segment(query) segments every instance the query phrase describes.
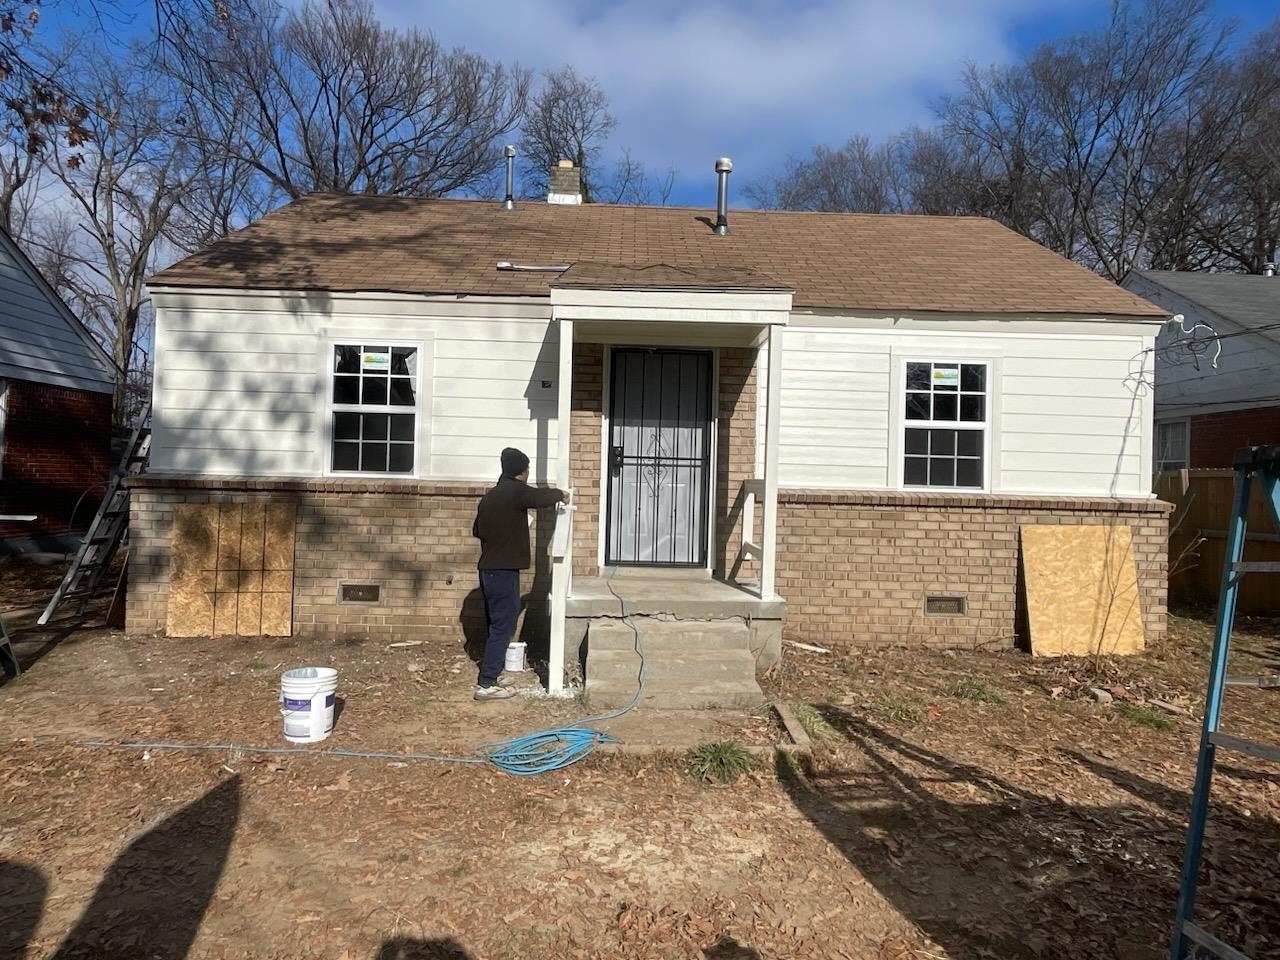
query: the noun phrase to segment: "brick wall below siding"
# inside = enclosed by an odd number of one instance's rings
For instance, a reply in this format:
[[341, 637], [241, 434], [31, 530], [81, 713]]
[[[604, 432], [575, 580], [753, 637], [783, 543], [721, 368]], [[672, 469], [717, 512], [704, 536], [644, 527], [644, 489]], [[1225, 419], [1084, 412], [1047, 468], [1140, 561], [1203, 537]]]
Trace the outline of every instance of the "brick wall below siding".
[[[482, 644], [486, 618], [476, 570], [478, 543], [470, 536], [477, 500], [485, 489], [482, 485], [341, 481], [240, 481], [209, 478], [174, 481], [150, 476], [134, 487], [131, 499], [131, 538], [127, 626], [130, 633], [153, 633], [164, 630], [173, 508], [176, 503], [292, 502], [297, 507], [293, 632], [298, 635], [374, 637]], [[539, 568], [524, 573], [523, 590], [534, 598], [545, 597], [551, 583], [546, 555], [554, 518], [541, 510], [532, 541]], [[520, 638], [531, 643], [534, 655], [546, 650], [545, 604], [532, 599]], [[383, 596], [377, 605], [338, 602], [339, 581], [381, 582]]]
[[[1043, 500], [1015, 498], [784, 490], [780, 492], [776, 591], [789, 603], [784, 629], [787, 637], [830, 645], [1012, 646], [1020, 639], [1019, 526], [1033, 524], [1124, 524], [1132, 526], [1144, 624], [1148, 643], [1164, 638], [1166, 627], [1168, 505], [1157, 501], [1091, 500]], [[968, 615], [956, 618], [926, 617], [922, 609], [927, 594], [967, 596]]]
[[1190, 467], [1194, 469], [1207, 468], [1232, 468], [1235, 453], [1239, 447], [1280, 444], [1280, 405], [1199, 415], [1190, 419]]
[[39, 520], [29, 523], [0, 523], [0, 539], [34, 537], [87, 528], [103, 495], [110, 470], [110, 450], [112, 395], [11, 379], [7, 384], [2, 476], [0, 480], [0, 514], [36, 514]]

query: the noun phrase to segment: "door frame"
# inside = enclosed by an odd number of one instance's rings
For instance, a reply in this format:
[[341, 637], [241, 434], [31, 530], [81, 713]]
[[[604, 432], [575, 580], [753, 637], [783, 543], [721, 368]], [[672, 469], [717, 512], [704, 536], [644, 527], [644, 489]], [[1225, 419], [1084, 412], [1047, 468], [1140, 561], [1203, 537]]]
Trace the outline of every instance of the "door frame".
[[[602, 344], [602, 380], [599, 470], [600, 481], [597, 532], [597, 568], [603, 571], [623, 567], [660, 569], [713, 570], [716, 561], [718, 452], [720, 379], [720, 349], [712, 346], [641, 344], [623, 342]], [[691, 564], [637, 563], [609, 564], [607, 560], [611, 496], [610, 489], [609, 450], [613, 419], [612, 398], [614, 351], [627, 349], [660, 352], [708, 354], [711, 364], [707, 470], [702, 546], [704, 562]]]

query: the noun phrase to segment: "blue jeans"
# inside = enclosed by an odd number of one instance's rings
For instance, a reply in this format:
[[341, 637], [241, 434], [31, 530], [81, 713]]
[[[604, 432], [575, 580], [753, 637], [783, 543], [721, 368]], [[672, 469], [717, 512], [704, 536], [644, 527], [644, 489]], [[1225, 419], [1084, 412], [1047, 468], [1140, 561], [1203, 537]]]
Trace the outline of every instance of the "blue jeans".
[[477, 685], [484, 687], [495, 685], [503, 670], [508, 647], [513, 637], [521, 606], [520, 591], [520, 570], [480, 570], [480, 581], [485, 600], [488, 623], [488, 631]]

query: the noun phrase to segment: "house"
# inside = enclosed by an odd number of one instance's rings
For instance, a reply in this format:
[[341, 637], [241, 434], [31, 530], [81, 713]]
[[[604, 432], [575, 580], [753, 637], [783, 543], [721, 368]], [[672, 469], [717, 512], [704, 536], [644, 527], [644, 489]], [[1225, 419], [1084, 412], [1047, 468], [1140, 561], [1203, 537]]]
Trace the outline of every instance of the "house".
[[533, 457], [533, 481], [573, 488], [576, 506], [538, 527], [542, 563], [529, 598], [544, 607], [552, 691], [586, 658], [588, 689], [604, 703], [629, 695], [635, 677], [633, 639], [619, 597], [645, 634], [653, 685], [682, 673], [753, 673], [778, 661], [783, 633], [821, 644], [1012, 645], [1017, 631], [1019, 527], [1026, 524], [1129, 524], [1134, 534], [1148, 636], [1163, 634], [1166, 507], [1150, 495], [1152, 406], [1139, 385], [1165, 312], [986, 219], [736, 211], [663, 208], [316, 195], [294, 202], [153, 277], [157, 350], [151, 473], [134, 485], [129, 624], [132, 631], [255, 633], [266, 628], [316, 635], [445, 636], [470, 628], [478, 598], [471, 524], [476, 499], [497, 476], [500, 448], [520, 445]]
[[1280, 282], [1272, 268], [1263, 275], [1148, 270], [1131, 272], [1122, 286], [1184, 319], [1169, 326], [1157, 337], [1155, 391], [1155, 470], [1232, 467], [1234, 451], [1243, 446], [1280, 444]]
[[117, 375], [115, 364], [11, 238], [0, 229], [0, 515], [36, 515], [34, 523], [0, 522], [0, 552], [43, 550], [63, 552], [74, 548], [76, 533], [83, 534], [92, 519], [108, 480], [113, 396]]

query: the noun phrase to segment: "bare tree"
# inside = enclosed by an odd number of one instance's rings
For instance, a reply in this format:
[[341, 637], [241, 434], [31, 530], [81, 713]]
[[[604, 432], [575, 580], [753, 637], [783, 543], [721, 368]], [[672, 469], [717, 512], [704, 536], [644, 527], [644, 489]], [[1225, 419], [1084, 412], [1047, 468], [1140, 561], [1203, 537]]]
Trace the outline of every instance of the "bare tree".
[[676, 173], [674, 166], [669, 166], [660, 174], [651, 174], [645, 164], [633, 157], [630, 150], [624, 147], [609, 176], [597, 189], [595, 198], [603, 202], [630, 205], [667, 206], [674, 186]]
[[124, 375], [115, 398], [117, 417], [125, 416], [124, 391], [139, 355], [140, 335], [145, 329], [147, 302], [144, 283], [166, 253], [164, 237], [177, 201], [187, 188], [183, 147], [172, 138], [175, 119], [162, 75], [157, 69], [149, 49], [138, 47], [126, 58], [115, 59], [89, 49], [79, 52], [75, 62], [84, 90], [93, 90], [94, 110], [85, 120], [86, 140], [76, 149], [59, 138], [50, 139], [48, 169], [55, 190], [63, 197], [61, 213], [32, 224], [39, 263], [76, 312], [106, 347]]
[[745, 193], [760, 206], [777, 209], [880, 213], [901, 212], [905, 200], [899, 193], [899, 181], [893, 168], [893, 159], [887, 146], [873, 145], [866, 135], [854, 135], [840, 148], [815, 147], [809, 157], [802, 159], [793, 158], [786, 162], [782, 175], [749, 185]]
[[523, 190], [530, 196], [545, 195], [548, 189], [550, 170], [561, 159], [571, 160], [580, 170], [584, 202], [591, 202], [605, 178], [597, 166], [603, 144], [616, 125], [616, 119], [609, 113], [607, 97], [595, 79], [581, 76], [568, 64], [557, 70], [545, 73], [540, 87], [532, 97], [521, 127], [520, 149]]
[[[206, 235], [251, 215], [253, 208], [316, 191], [434, 196], [470, 187], [501, 164], [501, 139], [516, 127], [525, 108], [529, 74], [460, 49], [446, 50], [431, 34], [415, 30], [399, 31], [380, 24], [366, 0], [329, 0], [292, 9], [271, 0], [248, 0], [237, 5], [235, 17], [212, 16], [184, 27], [185, 39], [172, 45], [171, 74], [183, 87], [185, 134], [214, 165], [216, 173], [203, 187], [203, 212], [188, 212]], [[262, 188], [243, 193], [229, 187], [241, 184], [246, 174], [261, 180]]]

